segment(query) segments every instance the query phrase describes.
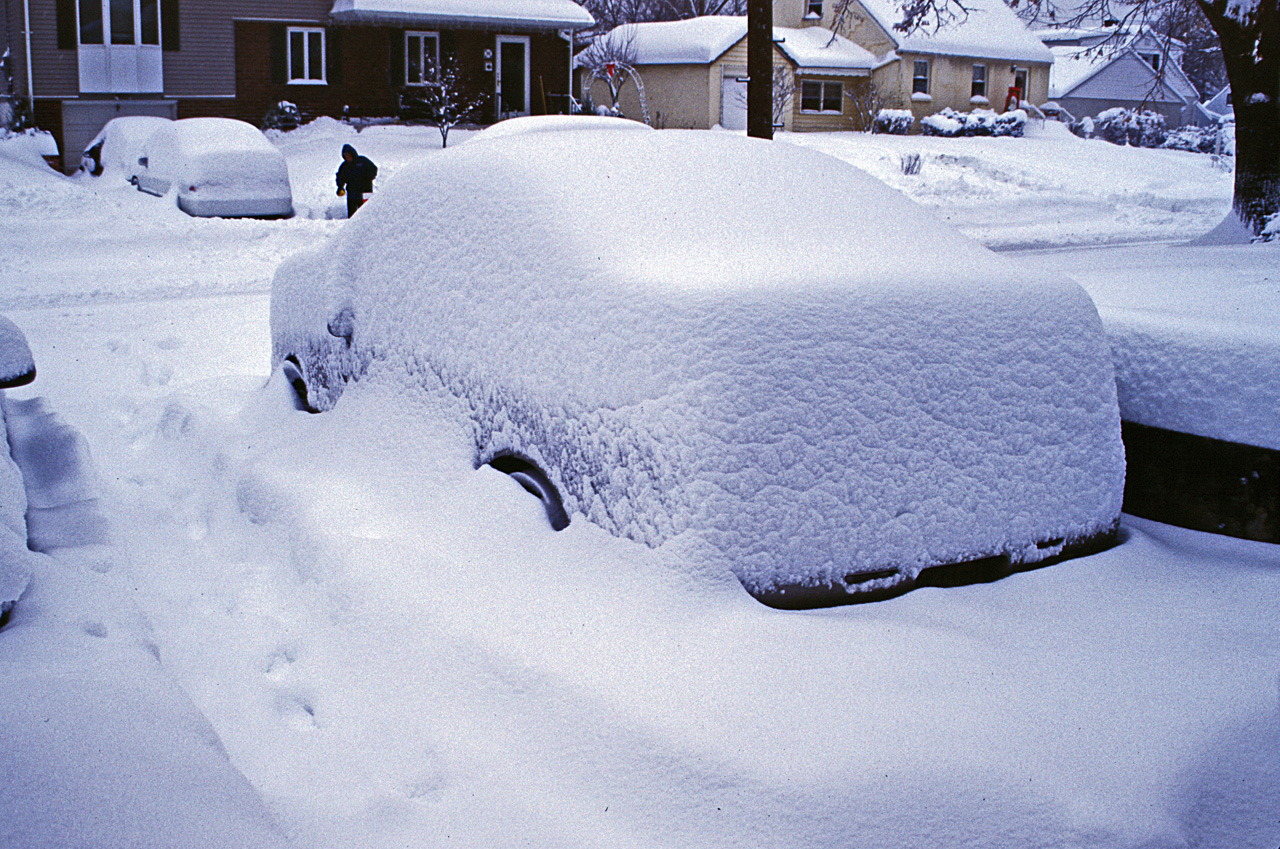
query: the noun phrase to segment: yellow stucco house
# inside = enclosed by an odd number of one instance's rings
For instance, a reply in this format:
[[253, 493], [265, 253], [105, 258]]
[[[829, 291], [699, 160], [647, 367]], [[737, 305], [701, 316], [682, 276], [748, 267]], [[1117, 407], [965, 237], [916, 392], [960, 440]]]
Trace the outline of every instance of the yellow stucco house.
[[837, 31], [877, 57], [871, 83], [877, 99], [890, 108], [910, 109], [917, 120], [948, 107], [962, 113], [985, 107], [1002, 112], [1014, 87], [1019, 100], [1038, 105], [1048, 100], [1050, 70], [1054, 59], [1052, 53], [1002, 0], [965, 0], [969, 13], [934, 30], [927, 28], [906, 35], [893, 27], [902, 17], [900, 0], [850, 0], [848, 11], [840, 16], [836, 0], [773, 0], [775, 26], [796, 22]]
[[[646, 112], [653, 127], [704, 129], [719, 126], [729, 129], [746, 129], [747, 19], [739, 16], [716, 16], [677, 21], [626, 25], [600, 38], [610, 39], [615, 53], [625, 55], [640, 77], [640, 85], [625, 82], [620, 89], [618, 106], [625, 116], [638, 119]], [[876, 59], [865, 49], [820, 27], [778, 27], [774, 28], [774, 64], [778, 103], [774, 119], [782, 129], [796, 131], [865, 129], [857, 115], [855, 96], [867, 94]], [[611, 94], [605, 81], [586, 79], [592, 104], [611, 105]]]

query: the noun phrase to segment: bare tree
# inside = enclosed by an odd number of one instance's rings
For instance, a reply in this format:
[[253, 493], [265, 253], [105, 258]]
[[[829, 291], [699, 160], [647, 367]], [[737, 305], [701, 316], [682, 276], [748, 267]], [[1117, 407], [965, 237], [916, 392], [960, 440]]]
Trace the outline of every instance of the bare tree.
[[848, 99], [853, 112], [852, 122], [855, 129], [871, 130], [876, 117], [883, 109], [903, 109], [902, 97], [898, 94], [885, 95], [873, 83], [866, 86], [847, 86], [843, 95]]
[[[1201, 12], [1217, 38], [1233, 96], [1236, 126], [1236, 153], [1233, 213], [1220, 229], [1223, 234], [1240, 225], [1254, 237], [1262, 236], [1270, 221], [1280, 215], [1280, 0], [1190, 0]], [[1159, 22], [1179, 0], [1030, 0], [1009, 0], [1009, 4], [1027, 17], [1071, 27], [1113, 23], [1117, 32], [1136, 32], [1147, 26], [1160, 30]], [[902, 33], [936, 30], [968, 16], [967, 0], [902, 0], [902, 18], [893, 28]], [[835, 0], [836, 32], [857, 12], [853, 0]]]
[[584, 72], [582, 78], [582, 103], [589, 102], [591, 89], [596, 81], [602, 81], [608, 86], [611, 102], [608, 113], [620, 116], [619, 98], [627, 82], [631, 82], [636, 88], [641, 110], [641, 121], [650, 124], [647, 101], [642, 78], [635, 67], [636, 61], [635, 35], [633, 27], [623, 26], [595, 38], [585, 50], [578, 54], [578, 63]]
[[436, 68], [428, 68], [430, 81], [417, 92], [401, 94], [402, 110], [410, 113], [419, 112], [427, 122], [437, 127], [441, 135], [443, 147], [447, 147], [447, 136], [453, 127], [475, 118], [480, 108], [488, 99], [488, 95], [476, 92], [462, 75], [454, 58], [448, 57]]

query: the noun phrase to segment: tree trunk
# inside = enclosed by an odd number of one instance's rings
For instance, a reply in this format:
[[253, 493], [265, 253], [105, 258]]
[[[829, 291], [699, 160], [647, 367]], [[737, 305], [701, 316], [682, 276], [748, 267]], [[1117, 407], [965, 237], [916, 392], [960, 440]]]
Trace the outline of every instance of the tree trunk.
[[1224, 0], [1211, 3], [1200, 2], [1201, 7], [1219, 37], [1231, 90], [1235, 115], [1236, 143], [1233, 212], [1254, 237], [1260, 235], [1270, 220], [1280, 212], [1280, 21], [1275, 2], [1261, 2], [1254, 18], [1243, 22], [1226, 14]]
[[773, 139], [773, 99], [772, 94], [773, 72], [773, 43], [772, 0], [748, 0], [747, 55], [748, 67], [747, 116], [747, 136], [756, 138]]

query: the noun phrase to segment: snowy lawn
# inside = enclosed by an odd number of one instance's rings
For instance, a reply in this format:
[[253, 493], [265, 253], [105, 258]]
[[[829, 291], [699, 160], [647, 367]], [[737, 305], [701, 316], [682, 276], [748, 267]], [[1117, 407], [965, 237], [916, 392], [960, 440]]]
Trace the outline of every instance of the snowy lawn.
[[[424, 397], [360, 385], [323, 417], [295, 412], [279, 379], [269, 384], [268, 283], [281, 258], [345, 226], [326, 217], [342, 132], [283, 140], [297, 200], [315, 215], [282, 222], [196, 221], [128, 188], [93, 187], [0, 159], [0, 308], [27, 332], [40, 374], [34, 386], [8, 391], [10, 402], [40, 396], [89, 441], [112, 545], [36, 556], [32, 595], [0, 637], [7, 682], [0, 715], [28, 744], [6, 746], [0, 765], [9, 777], [45, 772], [51, 783], [9, 780], [0, 818], [1, 845], [251, 845], [261, 810], [218, 765], [195, 705], [294, 846], [830, 846], [1261, 847], [1280, 844], [1280, 548], [1188, 532], [1125, 517], [1122, 544], [1108, 552], [982, 586], [922, 591], [882, 604], [800, 614], [767, 610], [731, 583], [683, 581], [659, 553], [578, 522], [553, 535], [538, 505], [506, 477], [456, 455], [456, 436]], [[1140, 205], [1144, 237], [1173, 240], [1207, 230], [1225, 210], [1231, 180], [1200, 161], [1127, 150], [1115, 173], [1088, 166], [1107, 186], [1166, 184], [1189, 195], [1177, 210]], [[1275, 332], [1261, 312], [1276, 298], [1274, 251], [1184, 254], [1165, 326], [1194, 311], [1228, 334], [1253, 330], [1202, 294], [1250, 267], [1252, 293], [1233, 293], [1263, 335]], [[1022, 244], [1056, 246], [1094, 240], [1118, 214], [1115, 195], [1073, 183], [1053, 164], [1021, 178]], [[924, 140], [974, 164], [951, 185], [977, 184], [1022, 163], [1074, 154], [1084, 169], [1104, 143], [1055, 138]], [[1150, 289], [1108, 279], [1112, 264], [1147, 270], [1154, 247], [1030, 257], [1078, 267], [1104, 314], [1147, 300]], [[385, 172], [432, 148], [423, 130], [369, 129], [351, 141]], [[1011, 209], [938, 190], [933, 205], [971, 232], [1011, 232]], [[79, 680], [125, 688], [133, 699], [83, 698], [91, 690], [35, 684]], [[875, 161], [882, 137], [824, 137], [845, 147]], [[198, 842], [165, 825], [199, 813], [207, 838]], [[40, 736], [39, 709], [68, 736]]]

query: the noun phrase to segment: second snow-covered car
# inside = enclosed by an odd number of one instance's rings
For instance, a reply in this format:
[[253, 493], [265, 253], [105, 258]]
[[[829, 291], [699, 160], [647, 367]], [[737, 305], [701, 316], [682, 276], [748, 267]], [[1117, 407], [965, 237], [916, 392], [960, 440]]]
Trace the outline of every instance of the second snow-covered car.
[[283, 154], [256, 128], [245, 122], [224, 118], [189, 118], [171, 122], [158, 128], [147, 140], [138, 161], [136, 184], [141, 191], [163, 197], [173, 190], [180, 209], [195, 217], [287, 217], [293, 214], [292, 195], [287, 164]]
[[670, 553], [696, 569], [729, 568], [754, 597], [777, 607], [815, 606], [889, 596], [919, 585], [984, 580], [1108, 544], [1117, 532], [1124, 471], [1113, 371], [1098, 315], [1089, 297], [1073, 282], [1036, 275], [972, 242], [860, 170], [809, 149], [725, 133], [655, 130], [617, 119], [530, 119], [504, 122], [397, 175], [327, 246], [285, 261], [274, 279], [271, 313], [274, 362], [290, 373], [310, 409], [329, 410], [352, 381], [385, 380], [446, 394], [468, 420], [473, 460], [516, 475], [546, 502], [553, 525], [582, 520]]
[[145, 142], [158, 130], [172, 123], [171, 119], [154, 116], [121, 116], [108, 121], [103, 128], [86, 147], [82, 155], [81, 170], [95, 177], [108, 172], [116, 172], [129, 182], [133, 183], [140, 167], [138, 160], [143, 154]]

